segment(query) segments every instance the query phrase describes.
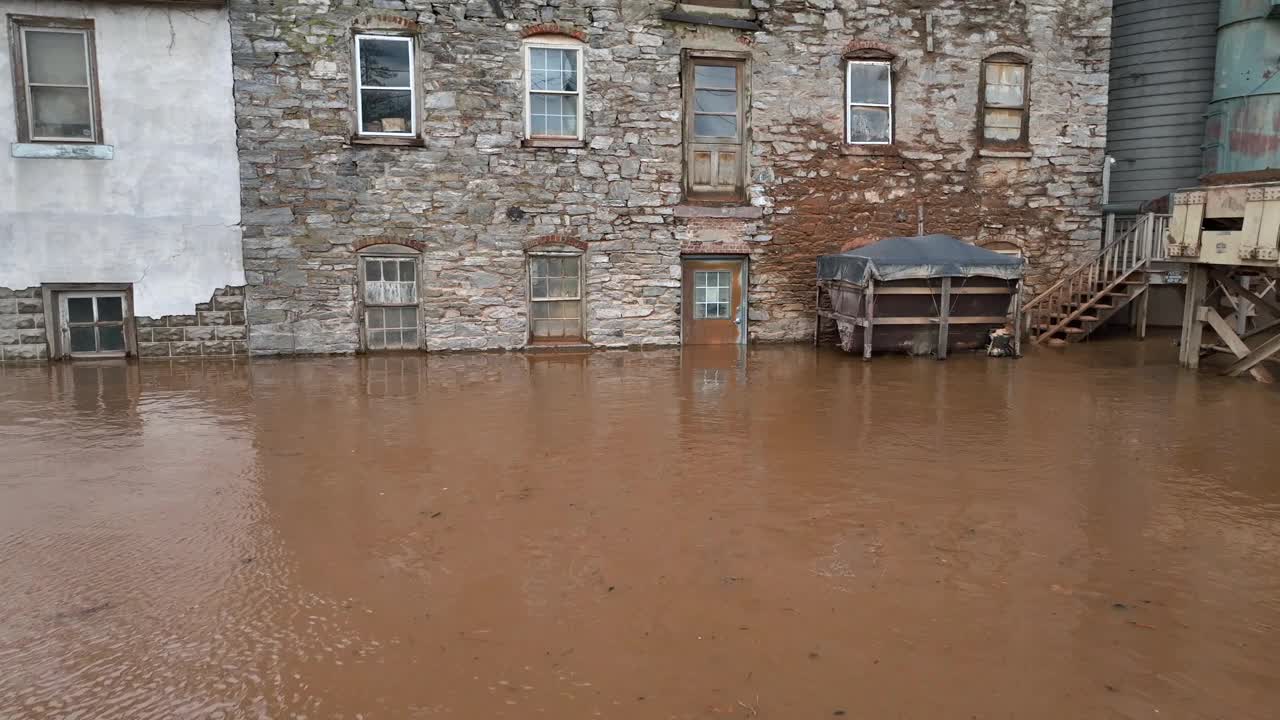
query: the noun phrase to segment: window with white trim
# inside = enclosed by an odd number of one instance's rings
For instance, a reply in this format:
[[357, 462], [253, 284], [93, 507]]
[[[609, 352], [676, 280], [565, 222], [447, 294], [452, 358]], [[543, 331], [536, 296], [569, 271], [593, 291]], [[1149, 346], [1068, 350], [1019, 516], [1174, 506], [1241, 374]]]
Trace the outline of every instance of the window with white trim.
[[102, 143], [101, 119], [99, 110], [93, 21], [87, 19], [10, 16], [9, 21], [16, 94], [18, 142], [57, 142]]
[[364, 136], [412, 137], [417, 134], [417, 108], [414, 61], [414, 41], [412, 37], [391, 35], [370, 35], [356, 35], [355, 42], [356, 109], [357, 133]]
[[893, 96], [891, 63], [883, 60], [848, 60], [846, 76], [846, 139], [849, 144], [886, 145], [893, 143]]
[[531, 310], [530, 335], [533, 340], [579, 340], [583, 338], [582, 321], [581, 255], [530, 255], [529, 260], [530, 298]]
[[584, 107], [583, 100], [583, 55], [581, 43], [567, 39], [541, 38], [537, 41], [525, 43], [526, 91], [526, 137], [532, 139], [556, 139], [581, 140], [583, 136]]
[[66, 292], [58, 294], [62, 353], [74, 357], [99, 357], [124, 356], [127, 352], [127, 319], [130, 314], [125, 292], [88, 291], [84, 292]]
[[418, 290], [417, 255], [399, 253], [391, 256], [361, 255], [365, 329], [365, 347], [369, 350], [411, 350], [419, 348]]

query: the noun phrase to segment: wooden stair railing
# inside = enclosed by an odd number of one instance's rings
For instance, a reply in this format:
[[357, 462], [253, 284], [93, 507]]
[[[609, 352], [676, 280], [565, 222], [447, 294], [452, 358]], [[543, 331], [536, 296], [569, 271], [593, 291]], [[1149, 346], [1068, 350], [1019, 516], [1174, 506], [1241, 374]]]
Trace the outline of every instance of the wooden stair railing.
[[[1025, 326], [1037, 345], [1060, 334], [1070, 341], [1080, 341], [1113, 314], [1146, 291], [1147, 285], [1144, 272], [1152, 257], [1159, 257], [1164, 241], [1163, 230], [1167, 225], [1167, 218], [1147, 213], [1118, 237], [1114, 237], [1097, 253], [1024, 305], [1022, 309]], [[1101, 303], [1105, 299], [1114, 300], [1111, 304]], [[1096, 307], [1100, 312], [1085, 314]], [[1081, 327], [1072, 326], [1081, 320]], [[1123, 285], [1125, 292], [1117, 292]]]

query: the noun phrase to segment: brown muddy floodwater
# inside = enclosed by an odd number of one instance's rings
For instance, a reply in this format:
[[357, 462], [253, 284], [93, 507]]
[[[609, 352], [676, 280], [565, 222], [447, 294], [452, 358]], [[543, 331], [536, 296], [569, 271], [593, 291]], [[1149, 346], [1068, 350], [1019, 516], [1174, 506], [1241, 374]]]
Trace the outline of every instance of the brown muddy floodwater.
[[777, 718], [1277, 718], [1280, 704], [1280, 392], [1251, 383], [1177, 371], [1167, 337], [1143, 345], [1115, 340], [1009, 360], [860, 359], [805, 347], [567, 354], [415, 356], [179, 364], [33, 366], [0, 368], [0, 718], [290, 718]]

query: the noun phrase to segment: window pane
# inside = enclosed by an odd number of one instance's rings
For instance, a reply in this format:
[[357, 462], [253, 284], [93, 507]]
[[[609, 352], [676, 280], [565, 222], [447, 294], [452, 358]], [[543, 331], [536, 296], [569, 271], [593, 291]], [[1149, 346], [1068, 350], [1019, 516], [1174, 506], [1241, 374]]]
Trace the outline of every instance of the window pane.
[[410, 307], [400, 308], [399, 315], [399, 327], [404, 328], [417, 328], [416, 312], [416, 308]]
[[386, 349], [397, 349], [401, 347], [402, 333], [398, 330], [387, 330], [385, 333], [385, 337], [384, 341]]
[[366, 90], [361, 91], [362, 113], [362, 132], [412, 133], [411, 122], [411, 111], [412, 93], [408, 90]]
[[79, 32], [60, 32], [28, 31], [23, 34], [26, 43], [28, 79], [31, 83], [65, 85], [88, 85], [85, 40], [84, 34]]
[[737, 91], [713, 90], [705, 90], [697, 89], [694, 96], [694, 108], [696, 112], [727, 113], [737, 114]]
[[412, 260], [401, 260], [399, 268], [399, 276], [401, 281], [412, 281], [415, 279], [416, 269], [416, 261]]
[[730, 66], [695, 65], [694, 72], [694, 86], [699, 89], [706, 88], [737, 90], [737, 67]]
[[1008, 107], [1022, 107], [1024, 99], [1025, 65], [989, 63], [986, 66], [986, 84], [985, 95], [987, 104]]
[[402, 338], [401, 343], [403, 348], [408, 349], [413, 349], [418, 347], [417, 333], [417, 329], [407, 329], [402, 332]]
[[543, 257], [534, 257], [531, 262], [532, 270], [532, 275], [535, 277], [546, 277], [548, 273], [548, 267], [547, 258]]
[[97, 350], [95, 331], [94, 326], [80, 326], [70, 328], [70, 348], [72, 352], [93, 352]]
[[398, 263], [395, 261], [382, 261], [382, 265], [383, 281], [398, 281]]
[[410, 86], [410, 43], [401, 40], [373, 39], [367, 37], [359, 39], [360, 53], [360, 76], [362, 86], [406, 88]]
[[888, 63], [849, 63], [849, 102], [853, 103], [890, 104], [890, 68]]
[[532, 285], [532, 297], [535, 299], [542, 299], [548, 297], [548, 280], [544, 278], [534, 278]]
[[532, 90], [576, 92], [578, 88], [578, 82], [576, 64], [576, 50], [562, 49], [531, 48], [530, 53], [531, 64], [530, 73], [530, 86]]
[[124, 334], [122, 325], [102, 325], [98, 327], [100, 347], [100, 351], [123, 351], [125, 347]]
[[577, 95], [543, 95], [534, 93], [531, 97], [531, 132], [536, 135], [544, 135], [577, 136]]
[[386, 336], [384, 331], [380, 330], [370, 330], [368, 336], [368, 344], [370, 349], [383, 349], [386, 345]]
[[99, 322], [117, 322], [123, 320], [123, 303], [121, 297], [96, 297], [97, 305], [97, 318]]
[[381, 281], [381, 265], [380, 261], [374, 260], [365, 260], [365, 277], [366, 281]]
[[67, 302], [68, 316], [67, 321], [73, 323], [78, 323], [93, 322], [95, 318], [94, 313], [93, 298], [81, 297], [83, 298], [68, 298]]
[[891, 141], [890, 130], [890, 113], [888, 108], [864, 107], [853, 106], [849, 110], [849, 142], [854, 143], [887, 143]]
[[575, 257], [562, 258], [562, 273], [564, 277], [575, 278], [579, 277], [580, 273], [580, 258]]
[[703, 115], [699, 114], [694, 116], [694, 136], [708, 138], [737, 138], [737, 116], [713, 115]]
[[1021, 138], [1022, 130], [1022, 110], [989, 109], [984, 112], [984, 138], [999, 141], [1016, 141]]
[[73, 88], [38, 86], [31, 86], [30, 91], [31, 95], [32, 135], [38, 137], [92, 138], [92, 116], [89, 90], [85, 88]]
[[367, 311], [367, 326], [371, 329], [381, 329], [384, 325], [384, 319], [383, 310], [380, 308], [375, 308]]

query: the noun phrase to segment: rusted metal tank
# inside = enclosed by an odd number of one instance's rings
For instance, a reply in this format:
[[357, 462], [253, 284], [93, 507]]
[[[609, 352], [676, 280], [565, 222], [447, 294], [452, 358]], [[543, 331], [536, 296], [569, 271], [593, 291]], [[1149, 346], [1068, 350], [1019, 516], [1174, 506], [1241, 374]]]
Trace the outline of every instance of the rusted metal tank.
[[1222, 0], [1220, 7], [1214, 92], [1206, 122], [1205, 171], [1209, 175], [1280, 170], [1280, 0]]

